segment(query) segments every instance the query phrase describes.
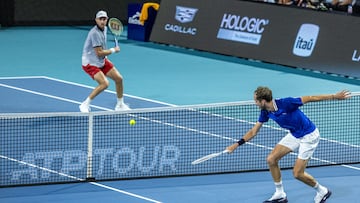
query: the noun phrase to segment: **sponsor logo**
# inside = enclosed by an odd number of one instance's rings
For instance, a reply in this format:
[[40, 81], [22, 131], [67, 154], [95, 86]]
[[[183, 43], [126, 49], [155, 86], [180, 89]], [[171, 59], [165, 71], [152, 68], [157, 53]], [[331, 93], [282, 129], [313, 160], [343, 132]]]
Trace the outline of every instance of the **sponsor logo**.
[[319, 32], [320, 29], [318, 25], [312, 24], [302, 24], [299, 30], [293, 46], [293, 54], [299, 56], [303, 57], [307, 57], [311, 56], [312, 53], [316, 44]]
[[175, 19], [180, 22], [183, 23], [185, 23], [192, 22], [198, 9], [194, 8], [183, 7], [181, 6], [176, 6], [176, 10]]
[[359, 54], [357, 50], [354, 50], [352, 57], [352, 61], [359, 62], [360, 62], [360, 52]]
[[225, 13], [223, 16], [220, 27], [218, 31], [217, 38], [220, 39], [235, 41], [250, 44], [259, 45], [261, 40], [262, 34], [264, 32], [265, 28], [269, 23], [269, 19], [264, 19], [246, 16], [242, 16], [230, 14]]
[[193, 21], [198, 10], [197, 8], [192, 8], [180, 6], [176, 6], [176, 10], [175, 17], [176, 20], [182, 24], [180, 25], [167, 23], [164, 28], [167, 32], [168, 31], [179, 33], [192, 35], [196, 35], [197, 29], [192, 27], [181, 25], [184, 24], [185, 24]]
[[140, 20], [140, 13], [138, 10], [134, 15], [128, 18], [128, 23], [130, 24], [143, 25], [141, 24], [139, 18]]

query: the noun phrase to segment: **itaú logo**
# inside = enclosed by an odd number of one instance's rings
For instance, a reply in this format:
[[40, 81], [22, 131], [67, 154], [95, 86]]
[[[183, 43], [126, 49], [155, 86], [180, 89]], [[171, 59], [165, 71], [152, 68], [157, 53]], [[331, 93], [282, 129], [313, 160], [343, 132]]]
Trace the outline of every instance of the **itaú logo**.
[[316, 44], [319, 32], [320, 29], [318, 25], [312, 24], [302, 24], [295, 39], [294, 45], [293, 48], [293, 54], [299, 56], [303, 57], [307, 57], [311, 56], [312, 53]]

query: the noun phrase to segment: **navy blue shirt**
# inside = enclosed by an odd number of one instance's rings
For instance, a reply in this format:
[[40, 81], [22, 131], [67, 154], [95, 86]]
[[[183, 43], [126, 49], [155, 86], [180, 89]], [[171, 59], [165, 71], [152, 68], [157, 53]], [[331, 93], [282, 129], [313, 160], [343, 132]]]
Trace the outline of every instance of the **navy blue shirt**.
[[299, 108], [299, 107], [303, 105], [301, 98], [292, 98], [288, 97], [290, 98], [276, 99], [275, 98], [274, 103], [275, 111], [273, 112], [265, 110], [261, 110], [261, 112], [258, 121], [262, 123], [267, 122], [270, 118], [273, 120], [283, 128], [288, 129], [294, 137], [299, 138], [303, 137], [303, 136], [312, 132], [317, 128], [310, 120]]

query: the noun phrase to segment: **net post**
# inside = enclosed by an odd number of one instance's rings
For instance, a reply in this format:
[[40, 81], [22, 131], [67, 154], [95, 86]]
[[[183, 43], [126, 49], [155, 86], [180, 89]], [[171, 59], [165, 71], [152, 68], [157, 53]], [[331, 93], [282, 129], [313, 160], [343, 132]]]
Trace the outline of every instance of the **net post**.
[[86, 181], [95, 181], [95, 179], [93, 176], [92, 172], [93, 150], [93, 114], [91, 113], [89, 113], [88, 128], [88, 140], [87, 157], [87, 170]]

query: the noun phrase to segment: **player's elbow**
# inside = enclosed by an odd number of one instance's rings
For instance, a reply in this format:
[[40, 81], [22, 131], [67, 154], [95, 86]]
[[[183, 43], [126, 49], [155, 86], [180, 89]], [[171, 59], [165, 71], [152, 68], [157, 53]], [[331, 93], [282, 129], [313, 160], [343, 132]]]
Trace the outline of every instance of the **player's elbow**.
[[104, 56], [104, 52], [102, 51], [97, 51], [94, 53], [98, 56], [96, 57], [103, 57]]
[[105, 50], [100, 47], [96, 47], [95, 49], [94, 47], [94, 51], [97, 57], [103, 57], [107, 55], [105, 51]]

